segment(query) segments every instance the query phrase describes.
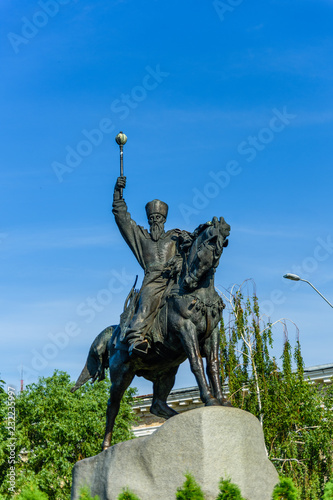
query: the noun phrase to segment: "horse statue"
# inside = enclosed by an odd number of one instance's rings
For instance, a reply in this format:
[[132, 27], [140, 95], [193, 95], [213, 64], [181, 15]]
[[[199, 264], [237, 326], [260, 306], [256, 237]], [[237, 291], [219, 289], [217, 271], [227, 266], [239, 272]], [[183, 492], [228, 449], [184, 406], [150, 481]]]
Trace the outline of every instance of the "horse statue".
[[[120, 324], [108, 327], [97, 336], [90, 349], [86, 363], [75, 385], [71, 390], [73, 392], [90, 379], [93, 381], [105, 379], [105, 369], [109, 368], [111, 382], [110, 397], [107, 408], [105, 433], [102, 449], [110, 447], [114, 425], [124, 393], [131, 383], [135, 375], [143, 377], [153, 383], [153, 396], [150, 410], [154, 415], [167, 419], [178, 413], [167, 405], [167, 398], [173, 387], [178, 367], [187, 357], [198, 385], [202, 402], [207, 406], [217, 405], [232, 406], [223, 396], [219, 373], [219, 325], [224, 305], [214, 286], [214, 276], [223, 248], [227, 246], [230, 227], [223, 219], [214, 217], [211, 222], [200, 225], [193, 234], [194, 238], [185, 258], [177, 283], [172, 286], [161, 304], [149, 334], [150, 348], [145, 357], [132, 359], [128, 352], [128, 346], [121, 342], [122, 330], [121, 326], [134, 313], [138, 294], [133, 287], [126, 301]], [[202, 357], [206, 358], [207, 381], [204, 370]]]

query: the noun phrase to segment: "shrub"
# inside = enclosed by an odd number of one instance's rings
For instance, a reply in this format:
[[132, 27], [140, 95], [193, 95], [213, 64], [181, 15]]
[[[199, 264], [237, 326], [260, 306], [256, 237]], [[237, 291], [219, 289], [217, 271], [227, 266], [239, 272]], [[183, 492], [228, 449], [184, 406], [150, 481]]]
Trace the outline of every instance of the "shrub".
[[281, 478], [279, 483], [274, 487], [272, 499], [275, 500], [299, 500], [299, 493], [293, 482], [290, 478], [282, 477], [284, 478]]
[[98, 495], [97, 495], [94, 497], [91, 496], [91, 493], [89, 487], [88, 488], [87, 486], [80, 489], [79, 498], [79, 500], [100, 500]]
[[333, 483], [332, 481], [328, 481], [330, 482], [326, 483], [324, 490], [324, 494], [322, 498], [322, 500], [333, 500]]
[[140, 498], [138, 497], [128, 489], [126, 489], [128, 488], [124, 489], [122, 493], [118, 496], [118, 500], [140, 500]]
[[18, 497], [18, 500], [48, 500], [48, 496], [38, 488], [35, 484], [31, 483], [31, 484], [27, 486], [23, 489]]
[[176, 500], [204, 500], [204, 496], [200, 487], [197, 483], [194, 478], [190, 473], [185, 474], [186, 480], [181, 488], [177, 488]]
[[220, 484], [219, 482], [220, 493], [217, 498], [216, 500], [244, 500], [244, 499], [241, 494], [241, 492], [238, 486], [232, 483], [230, 479], [221, 479]]

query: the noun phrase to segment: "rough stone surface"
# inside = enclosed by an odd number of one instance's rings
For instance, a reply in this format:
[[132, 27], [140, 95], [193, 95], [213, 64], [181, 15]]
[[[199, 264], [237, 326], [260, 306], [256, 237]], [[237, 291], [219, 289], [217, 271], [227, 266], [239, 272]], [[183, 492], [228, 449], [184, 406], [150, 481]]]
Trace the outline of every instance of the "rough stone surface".
[[152, 435], [117, 444], [96, 456], [77, 462], [73, 470], [72, 500], [78, 500], [80, 486], [89, 485], [92, 495], [99, 495], [101, 500], [116, 500], [123, 488], [127, 487], [142, 500], [174, 500], [177, 487], [181, 486], [185, 480], [184, 473], [191, 472], [201, 487], [207, 500], [215, 500], [219, 493], [218, 484], [221, 477], [230, 477], [232, 481], [240, 487], [243, 496], [248, 500], [270, 500], [274, 486], [278, 481], [278, 475], [273, 465], [267, 458], [262, 430], [259, 421], [251, 414], [238, 409], [226, 407], [205, 407], [180, 414], [167, 421]]

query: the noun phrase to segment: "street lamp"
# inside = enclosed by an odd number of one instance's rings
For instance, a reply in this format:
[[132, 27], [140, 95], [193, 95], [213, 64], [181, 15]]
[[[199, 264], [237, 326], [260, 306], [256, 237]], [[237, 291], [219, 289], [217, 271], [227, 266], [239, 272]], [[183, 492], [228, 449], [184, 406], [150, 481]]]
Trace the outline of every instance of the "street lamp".
[[288, 273], [283, 276], [284, 278], [296, 281], [302, 281], [307, 283], [324, 299], [333, 309], [333, 305], [317, 290], [308, 280], [303, 279], [297, 275], [295, 274]]

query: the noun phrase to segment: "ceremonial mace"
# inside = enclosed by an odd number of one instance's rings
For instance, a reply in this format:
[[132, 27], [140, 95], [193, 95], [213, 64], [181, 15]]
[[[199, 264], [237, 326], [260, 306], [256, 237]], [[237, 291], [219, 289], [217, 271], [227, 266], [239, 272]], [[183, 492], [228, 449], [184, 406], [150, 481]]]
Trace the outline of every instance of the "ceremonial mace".
[[[127, 141], [127, 137], [122, 131], [116, 136], [115, 140], [118, 145], [119, 145], [120, 149], [120, 174], [121, 178], [124, 174], [123, 173], [123, 147], [126, 143]], [[122, 199], [123, 189], [124, 188], [121, 188], [120, 192], [120, 196]]]

